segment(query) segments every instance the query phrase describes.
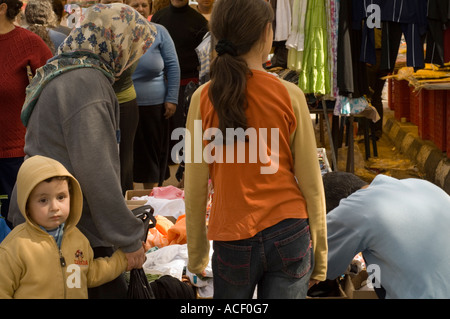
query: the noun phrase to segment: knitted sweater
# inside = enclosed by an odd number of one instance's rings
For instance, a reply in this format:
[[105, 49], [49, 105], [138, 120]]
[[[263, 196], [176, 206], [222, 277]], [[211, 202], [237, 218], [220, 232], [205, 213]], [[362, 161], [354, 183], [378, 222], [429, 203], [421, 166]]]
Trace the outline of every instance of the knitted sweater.
[[23, 157], [25, 154], [23, 150], [24, 146], [25, 128], [20, 119], [20, 114], [25, 98], [25, 90], [29, 82], [27, 75], [27, 65], [29, 65], [34, 75], [36, 69], [44, 65], [49, 58], [53, 57], [51, 51], [40, 37], [30, 31], [20, 27], [16, 27], [15, 29], [5, 34], [0, 34], [0, 126], [2, 131], [0, 141], [0, 158]]

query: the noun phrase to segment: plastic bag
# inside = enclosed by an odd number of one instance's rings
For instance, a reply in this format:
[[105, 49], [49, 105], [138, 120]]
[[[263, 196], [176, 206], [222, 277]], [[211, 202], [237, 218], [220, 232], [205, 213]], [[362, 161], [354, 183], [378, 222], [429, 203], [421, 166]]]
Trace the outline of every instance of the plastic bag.
[[144, 223], [144, 234], [142, 240], [145, 243], [147, 239], [149, 229], [155, 227], [157, 222], [154, 216], [153, 217], [154, 209], [151, 205], [146, 205], [139, 207], [132, 210], [133, 214]]
[[155, 297], [151, 287], [150, 286], [144, 270], [142, 269], [132, 269], [130, 272], [130, 280], [128, 289], [127, 294], [128, 299], [155, 299]]
[[[130, 279], [127, 294], [127, 299], [156, 299], [150, 286], [144, 270], [141, 268], [139, 269], [132, 269], [130, 272]], [[156, 223], [156, 219], [153, 215], [154, 209], [150, 205], [146, 205], [132, 210], [133, 214], [138, 218], [142, 220], [145, 230], [143, 238], [142, 239], [144, 243], [147, 239], [149, 229], [155, 227]]]

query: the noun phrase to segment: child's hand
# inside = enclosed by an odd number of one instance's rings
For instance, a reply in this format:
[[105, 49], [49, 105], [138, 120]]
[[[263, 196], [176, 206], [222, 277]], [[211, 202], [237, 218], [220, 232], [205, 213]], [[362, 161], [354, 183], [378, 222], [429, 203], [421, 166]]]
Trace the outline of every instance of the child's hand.
[[199, 278], [203, 280], [205, 277], [206, 279], [206, 272], [204, 269], [201, 273], [197, 274], [196, 274]]

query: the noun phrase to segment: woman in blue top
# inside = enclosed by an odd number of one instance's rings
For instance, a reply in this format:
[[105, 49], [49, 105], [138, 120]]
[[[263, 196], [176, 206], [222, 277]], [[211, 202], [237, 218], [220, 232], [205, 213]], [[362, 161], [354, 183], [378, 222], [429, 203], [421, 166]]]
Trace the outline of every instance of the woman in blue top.
[[180, 78], [180, 68], [174, 43], [166, 28], [158, 24], [153, 24], [157, 29], [157, 36], [151, 48], [142, 56], [132, 77], [136, 91], [139, 108], [139, 121], [134, 144], [134, 182], [144, 184], [144, 188], [152, 188], [156, 182], [160, 186], [170, 175], [168, 167], [170, 134], [168, 120], [175, 112], [177, 106]]

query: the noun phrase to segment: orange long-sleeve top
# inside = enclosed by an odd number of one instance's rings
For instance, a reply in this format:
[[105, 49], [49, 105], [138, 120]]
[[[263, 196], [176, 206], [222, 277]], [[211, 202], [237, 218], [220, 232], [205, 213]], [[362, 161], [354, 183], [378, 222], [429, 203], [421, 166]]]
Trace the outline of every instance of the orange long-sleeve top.
[[[194, 273], [202, 270], [208, 262], [208, 239], [226, 241], [250, 238], [260, 231], [288, 218], [309, 218], [315, 259], [315, 279], [323, 280], [326, 273], [326, 256], [327, 252], [326, 237], [325, 205], [321, 175], [317, 157], [316, 141], [304, 94], [293, 84], [282, 80], [266, 72], [256, 70], [252, 70], [253, 75], [249, 77], [247, 84], [247, 93], [248, 107], [246, 111], [248, 127], [246, 131], [247, 142], [237, 142], [224, 145], [216, 133], [215, 138], [216, 143], [210, 140], [210, 133], [219, 126], [218, 116], [208, 96], [209, 82], [198, 89], [192, 97], [187, 123], [187, 133], [190, 138], [190, 145], [187, 141], [185, 186], [186, 220], [189, 255], [188, 268]], [[208, 228], [205, 223], [207, 184], [209, 176], [213, 182], [214, 194]], [[227, 136], [227, 132], [221, 132], [223, 139]]]
[[[289, 137], [295, 130], [297, 122], [286, 90], [273, 90], [267, 82], [274, 81], [279, 85], [279, 81], [271, 75], [260, 74], [253, 70], [257, 77], [266, 76], [265, 81], [256, 81], [252, 77], [248, 84], [247, 97], [249, 107], [246, 112], [248, 126], [252, 131], [247, 130], [248, 142], [241, 141], [230, 144], [222, 150], [223, 144], [219, 141], [216, 145], [207, 139], [203, 141], [204, 146], [211, 145], [204, 154], [209, 165], [210, 176], [214, 187], [214, 194], [208, 229], [208, 238], [212, 240], [228, 241], [249, 238], [261, 231], [287, 218], [307, 218], [306, 203], [302, 194], [296, 182], [293, 170], [293, 159], [290, 149]], [[212, 128], [220, 127], [218, 117], [208, 97], [208, 84], [202, 91], [200, 98], [200, 110], [203, 133]], [[245, 151], [244, 163], [238, 163], [238, 156]], [[214, 151], [215, 158], [208, 161], [209, 149]], [[234, 151], [234, 156], [229, 156], [230, 151]], [[220, 133], [226, 137], [227, 132]], [[268, 153], [271, 157], [268, 162]], [[239, 149], [239, 144], [244, 147]]]

